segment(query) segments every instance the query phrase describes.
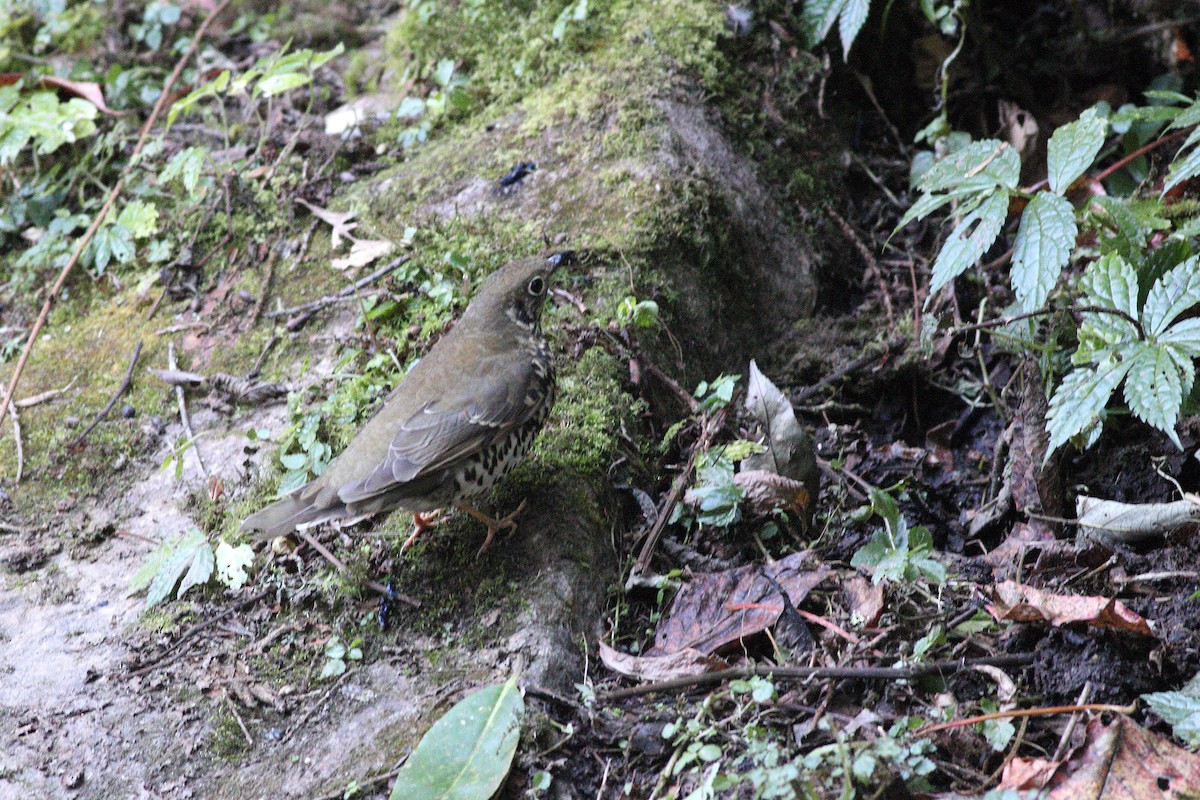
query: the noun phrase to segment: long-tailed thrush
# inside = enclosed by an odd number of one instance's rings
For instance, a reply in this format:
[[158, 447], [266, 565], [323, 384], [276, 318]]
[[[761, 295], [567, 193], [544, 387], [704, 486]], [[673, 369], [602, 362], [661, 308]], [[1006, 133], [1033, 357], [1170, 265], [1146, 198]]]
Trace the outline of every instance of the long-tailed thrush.
[[500, 268], [487, 279], [453, 328], [416, 364], [357, 435], [321, 476], [244, 520], [242, 531], [262, 531], [261, 538], [273, 538], [322, 521], [359, 519], [399, 507], [413, 512], [418, 524], [406, 547], [425, 525], [421, 513], [455, 505], [488, 526], [482, 553], [500, 528], [515, 528], [514, 514], [497, 520], [473, 508], [468, 501], [491, 488], [524, 458], [549, 415], [556, 389], [551, 351], [541, 332], [540, 317], [552, 274], [570, 255], [518, 260]]

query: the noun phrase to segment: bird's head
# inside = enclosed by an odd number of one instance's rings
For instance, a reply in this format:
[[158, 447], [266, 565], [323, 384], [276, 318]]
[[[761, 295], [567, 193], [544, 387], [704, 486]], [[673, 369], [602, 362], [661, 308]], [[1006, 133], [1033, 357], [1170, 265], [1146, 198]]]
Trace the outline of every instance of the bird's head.
[[556, 270], [568, 262], [572, 254], [568, 252], [546, 257], [533, 257], [512, 262], [498, 269], [489, 276], [469, 305], [463, 319], [493, 319], [497, 316], [504, 316], [523, 329], [534, 331], [538, 329], [544, 302], [549, 290], [551, 277]]

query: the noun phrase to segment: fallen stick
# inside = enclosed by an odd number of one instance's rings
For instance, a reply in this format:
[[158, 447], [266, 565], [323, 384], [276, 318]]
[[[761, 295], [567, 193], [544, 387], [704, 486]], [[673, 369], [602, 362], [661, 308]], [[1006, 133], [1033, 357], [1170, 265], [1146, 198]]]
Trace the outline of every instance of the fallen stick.
[[86, 429], [77, 436], [70, 444], [71, 449], [78, 446], [98, 425], [110, 412], [119, 398], [130, 388], [133, 372], [143, 347], [143, 342], [139, 341], [129, 364], [123, 380], [104, 408], [100, 411]]
[[805, 679], [814, 678], [880, 680], [909, 680], [933, 673], [951, 673], [981, 665], [1007, 667], [1022, 666], [1033, 662], [1034, 656], [1031, 652], [973, 659], [932, 661], [904, 667], [792, 667], [764, 664], [726, 669], [698, 675], [686, 676], [597, 694], [596, 701], [607, 703], [658, 692], [667, 692], [758, 676], [779, 679]]
[[270, 317], [291, 316], [284, 325], [288, 331], [295, 331], [301, 327], [319, 311], [343, 299], [352, 295], [366, 286], [395, 270], [410, 260], [409, 254], [398, 258], [381, 268], [332, 295], [291, 308], [268, 312], [266, 316]]

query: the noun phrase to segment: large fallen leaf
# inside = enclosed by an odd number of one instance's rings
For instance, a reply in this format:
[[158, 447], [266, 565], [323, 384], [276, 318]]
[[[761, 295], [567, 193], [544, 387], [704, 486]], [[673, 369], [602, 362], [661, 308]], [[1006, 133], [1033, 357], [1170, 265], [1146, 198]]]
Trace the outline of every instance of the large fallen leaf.
[[1153, 637], [1154, 633], [1146, 620], [1115, 599], [1093, 596], [1081, 596], [1049, 593], [1014, 581], [1005, 581], [993, 587], [991, 594], [993, 601], [985, 607], [997, 620], [1023, 622], [1045, 621], [1057, 626], [1074, 623], [1080, 623]]
[[624, 676], [647, 682], [655, 682], [681, 677], [699, 675], [728, 668], [729, 663], [717, 656], [704, 654], [694, 649], [689, 648], [665, 655], [657, 656], [639, 656], [623, 653], [599, 642], [599, 654], [602, 662], [610, 669]]
[[487, 800], [494, 795], [508, 774], [517, 747], [524, 710], [523, 698], [514, 676], [507, 683], [490, 686], [472, 693], [458, 703], [429, 729], [400, 770], [390, 796], [390, 800]]
[[764, 452], [749, 455], [743, 462], [743, 470], [767, 470], [795, 480], [804, 481], [815, 473], [815, 454], [811, 437], [804, 431], [796, 417], [791, 403], [781, 390], [764, 375], [752, 359], [750, 366], [745, 408], [758, 425], [764, 438]]
[[[1040, 789], [1038, 797], [1047, 800], [1075, 800], [1082, 797], [1091, 800], [1152, 800], [1156, 798], [1192, 798], [1200, 795], [1200, 757], [1154, 735], [1126, 717], [1119, 716], [1107, 725], [1098, 715], [1089, 721], [1085, 742], [1060, 764], [1053, 765], [1041, 786], [1027, 785], [1021, 788]], [[1001, 788], [1018, 788], [1002, 782]]]
[[1111, 545], [1116, 542], [1127, 544], [1150, 538], [1167, 534], [1184, 524], [1200, 522], [1200, 502], [1192, 496], [1182, 500], [1166, 503], [1128, 504], [1081, 495], [1076, 499], [1076, 514], [1081, 533], [1102, 543]]
[[385, 240], [354, 240], [351, 249], [346, 257], [331, 260], [331, 265], [334, 269], [343, 270], [365, 266], [389, 254], [395, 250], [395, 246], [392, 242]]
[[752, 565], [722, 572], [699, 574], [679, 591], [657, 630], [654, 645], [645, 655], [658, 657], [691, 648], [705, 654], [711, 654], [775, 625], [786, 606], [777, 586], [784, 591], [793, 605], [800, 604], [810, 591], [833, 573], [809, 551], [804, 551], [764, 566]]

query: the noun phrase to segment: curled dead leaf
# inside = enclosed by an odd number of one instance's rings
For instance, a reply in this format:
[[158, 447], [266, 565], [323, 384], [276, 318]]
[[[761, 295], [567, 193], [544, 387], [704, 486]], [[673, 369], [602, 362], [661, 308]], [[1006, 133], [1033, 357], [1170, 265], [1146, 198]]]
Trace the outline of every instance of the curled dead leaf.
[[1093, 596], [1081, 596], [1049, 593], [1014, 581], [1004, 581], [991, 589], [992, 602], [985, 607], [997, 620], [1023, 622], [1047, 621], [1055, 626], [1078, 623], [1154, 637], [1154, 632], [1146, 620], [1115, 599]]
[[707, 655], [689, 647], [670, 654], [657, 656], [637, 656], [620, 652], [600, 641], [599, 654], [602, 662], [610, 669], [624, 676], [645, 682], [656, 682], [674, 678], [699, 675], [724, 669], [731, 665], [723, 659], [713, 655]]

